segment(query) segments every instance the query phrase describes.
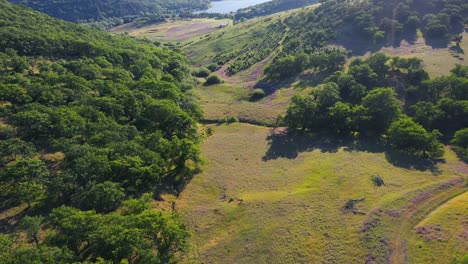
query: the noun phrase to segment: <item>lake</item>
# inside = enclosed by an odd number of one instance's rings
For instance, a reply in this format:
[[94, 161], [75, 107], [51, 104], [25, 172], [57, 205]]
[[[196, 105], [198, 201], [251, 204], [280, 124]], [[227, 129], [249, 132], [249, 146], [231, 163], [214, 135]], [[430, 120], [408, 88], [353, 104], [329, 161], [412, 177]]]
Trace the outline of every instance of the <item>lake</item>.
[[248, 7], [267, 2], [272, 1], [270, 0], [225, 0], [221, 1], [215, 1], [211, 2], [211, 8], [208, 9], [200, 12], [213, 13], [219, 13], [226, 14], [232, 12], [234, 12], [240, 9]]

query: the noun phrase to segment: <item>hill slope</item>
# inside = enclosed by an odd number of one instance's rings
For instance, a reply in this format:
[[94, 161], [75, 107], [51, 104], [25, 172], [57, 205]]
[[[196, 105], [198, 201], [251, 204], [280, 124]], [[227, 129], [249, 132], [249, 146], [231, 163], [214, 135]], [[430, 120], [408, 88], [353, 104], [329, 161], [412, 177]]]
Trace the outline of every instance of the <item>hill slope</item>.
[[464, 19], [468, 14], [468, 5], [466, 1], [454, 0], [412, 1], [381, 1], [377, 0], [355, 1], [327, 0], [322, 2], [318, 8], [311, 8], [285, 16], [278, 20], [273, 19], [278, 16], [272, 16], [263, 22], [269, 26], [251, 28], [252, 38], [241, 38], [240, 32], [248, 31], [248, 26], [228, 29], [220, 34], [229, 34], [236, 38], [240, 38], [239, 42], [232, 46], [227, 45], [223, 46], [216, 43], [224, 41], [218, 34], [185, 47], [189, 54], [200, 46], [208, 46], [217, 53], [210, 59], [221, 66], [227, 64], [226, 71], [228, 75], [234, 75], [273, 55], [274, 60], [290, 55], [295, 55], [303, 52], [307, 54], [321, 52], [330, 45], [334, 45], [343, 47], [350, 51], [352, 55], [362, 55], [369, 51], [376, 51], [385, 46], [399, 46], [402, 40], [412, 43], [422, 34], [425, 38], [426, 44], [432, 47], [447, 47], [452, 37], [457, 36], [463, 31]]
[[0, 0], [0, 205], [0, 223], [2, 251], [0, 257], [1, 263], [66, 263], [95, 262], [99, 258], [117, 263], [126, 260], [136, 263], [171, 263], [176, 253], [185, 247], [188, 234], [175, 214], [152, 209], [152, 195], [143, 193], [158, 193], [165, 189], [173, 189], [185, 181], [199, 160], [197, 121], [201, 114], [189, 93], [191, 85], [186, 82], [189, 70], [184, 57], [176, 52], [156, 46], [150, 42], [138, 41], [129, 37], [113, 36], [103, 32], [51, 18], [43, 14]]
[[171, 16], [183, 12], [207, 8], [209, 4], [209, 0], [173, 0], [169, 1], [161, 0], [88, 0], [84, 1], [80, 0], [43, 0], [39, 1], [31, 0], [10, 0], [14, 3], [28, 6], [36, 10], [47, 14], [54, 17], [74, 22], [85, 22], [98, 21], [108, 19], [121, 19], [120, 23], [129, 21], [139, 17], [144, 17], [149, 18], [154, 22], [159, 22], [163, 20], [165, 16]]

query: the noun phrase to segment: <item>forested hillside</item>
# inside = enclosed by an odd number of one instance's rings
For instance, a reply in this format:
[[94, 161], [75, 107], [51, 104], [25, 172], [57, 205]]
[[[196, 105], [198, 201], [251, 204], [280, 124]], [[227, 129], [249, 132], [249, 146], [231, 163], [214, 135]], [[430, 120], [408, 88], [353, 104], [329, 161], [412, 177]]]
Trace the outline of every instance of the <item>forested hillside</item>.
[[184, 56], [147, 42], [120, 36], [112, 36], [107, 33], [60, 21], [19, 6], [0, 0], [0, 164], [1, 206], [3, 214], [9, 215], [1, 224], [0, 247], [0, 263], [75, 263], [87, 261], [108, 260], [118, 264], [122, 259], [131, 263], [172, 263], [175, 253], [185, 248], [188, 234], [175, 214], [151, 208], [152, 194], [156, 195], [164, 188], [174, 189], [189, 176], [199, 160], [197, 120], [201, 115], [190, 94], [191, 84], [186, 82], [189, 71]]
[[125, 22], [129, 22], [138, 18], [144, 18], [150, 22], [162, 22], [164, 18], [184, 12], [207, 8], [209, 4], [210, 0], [172, 0], [168, 1], [164, 0], [88, 0], [84, 1], [80, 0], [43, 0], [39, 1], [31, 0], [11, 0], [11, 2], [23, 5], [28, 6], [38, 11], [43, 12], [51, 16], [73, 22], [96, 22], [101, 21], [100, 25], [113, 24], [121, 24]]

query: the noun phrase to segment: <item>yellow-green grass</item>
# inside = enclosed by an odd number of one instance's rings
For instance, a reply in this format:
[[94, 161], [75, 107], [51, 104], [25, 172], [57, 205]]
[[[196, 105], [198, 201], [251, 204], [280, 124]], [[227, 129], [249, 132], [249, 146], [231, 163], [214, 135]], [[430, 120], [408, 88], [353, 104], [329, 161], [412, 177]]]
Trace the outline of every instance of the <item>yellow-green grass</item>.
[[[268, 139], [272, 130], [268, 128], [245, 124], [213, 126], [214, 134], [203, 143], [202, 148], [206, 162], [201, 173], [195, 176], [177, 201], [177, 208], [193, 233], [190, 250], [183, 261], [187, 263], [363, 263], [368, 253], [366, 244], [362, 240], [361, 228], [368, 215], [346, 213], [342, 209], [348, 199], [367, 198], [356, 206], [358, 210], [368, 213], [374, 209], [384, 207], [423, 188], [427, 188], [461, 176], [466, 169], [450, 149], [446, 149], [446, 162], [439, 165], [440, 173], [435, 174], [430, 171], [419, 171], [396, 167], [389, 163], [382, 152], [350, 151], [342, 147], [335, 148], [322, 142], [296, 144], [275, 142], [273, 150]], [[386, 186], [379, 188], [373, 186], [370, 177], [377, 174], [385, 178]], [[397, 220], [390, 225], [399, 225]]]
[[466, 192], [450, 200], [432, 212], [412, 230], [408, 246], [408, 259], [409, 263], [445, 263], [456, 257], [458, 258], [468, 253], [468, 192]]
[[[406, 41], [402, 41], [400, 47], [388, 47], [381, 50], [383, 52], [393, 56], [410, 57], [416, 57], [423, 60], [425, 69], [428, 71], [431, 76], [440, 76], [449, 74], [451, 69], [453, 69], [456, 64], [468, 65], [468, 33], [464, 32], [463, 34], [463, 39], [460, 46], [464, 53], [459, 53], [447, 47], [441, 48], [434, 48], [426, 44], [424, 39], [420, 37], [412, 44], [410, 44]], [[453, 48], [454, 44], [453, 43], [448, 46]]]
[[229, 117], [237, 117], [242, 121], [269, 125], [273, 125], [279, 115], [285, 113], [293, 94], [303, 90], [292, 88], [282, 88], [276, 91], [272, 94], [257, 102], [250, 102], [249, 97], [252, 89], [244, 86], [233, 84], [225, 83], [220, 85], [208, 86], [201, 86], [194, 91], [200, 100], [205, 120], [213, 121]]
[[231, 49], [240, 49], [257, 36], [257, 32], [262, 30], [268, 26], [293, 14], [308, 9], [315, 8], [319, 5], [315, 4], [303, 8], [286, 11], [263, 17], [251, 19], [246, 21], [213, 33], [209, 36], [189, 44], [183, 47], [184, 50], [195, 65], [203, 65], [211, 63], [211, 59], [218, 53], [227, 51]]
[[232, 25], [232, 20], [228, 19], [215, 19], [203, 18], [201, 19], [175, 20], [164, 23], [156, 24], [140, 27], [136, 26], [136, 24], [132, 23], [124, 25], [111, 29], [110, 32], [115, 33], [122, 33], [126, 32], [131, 36], [148, 38], [152, 40], [159, 40], [167, 42], [182, 42], [201, 37], [221, 29], [223, 24], [223, 27]]

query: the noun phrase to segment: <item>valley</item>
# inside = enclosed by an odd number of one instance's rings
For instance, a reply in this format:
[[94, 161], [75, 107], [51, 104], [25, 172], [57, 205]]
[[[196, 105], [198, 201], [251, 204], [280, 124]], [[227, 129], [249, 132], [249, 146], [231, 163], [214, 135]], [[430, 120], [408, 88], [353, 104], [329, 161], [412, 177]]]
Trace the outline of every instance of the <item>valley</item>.
[[[253, 102], [249, 99], [251, 93], [262, 81], [264, 68], [272, 59], [272, 56], [233, 76], [227, 76], [225, 66], [214, 72], [224, 79], [225, 83], [212, 86], [199, 86], [196, 90], [208, 128], [213, 132], [202, 143], [204, 162], [201, 173], [195, 176], [178, 198], [170, 198], [193, 232], [190, 251], [184, 258], [184, 263], [272, 263], [364, 263], [441, 263], [445, 263], [455, 255], [464, 255], [468, 249], [463, 237], [468, 219], [465, 213], [458, 211], [456, 219], [445, 221], [454, 223], [457, 230], [444, 225], [436, 234], [445, 239], [426, 242], [419, 223], [452, 198], [460, 204], [468, 204], [464, 180], [468, 171], [468, 166], [458, 159], [449, 146], [445, 147], [444, 163], [437, 165], [437, 170], [417, 169], [392, 163], [385, 148], [368, 141], [356, 147], [353, 143], [326, 138], [304, 138], [289, 136], [283, 127], [275, 127], [278, 115], [284, 115], [292, 97], [296, 94], [306, 94], [323, 77], [313, 73], [303, 73], [296, 79], [275, 84], [271, 93], [261, 100]], [[246, 45], [256, 32], [300, 10], [293, 10], [288, 12], [251, 20], [219, 30], [181, 46], [195, 66], [208, 65], [214, 55]], [[393, 56], [420, 58], [431, 76], [447, 75], [455, 64], [467, 65], [467, 55], [446, 47], [432, 47], [426, 44], [424, 38], [420, 37], [410, 43], [404, 40], [397, 47], [382, 47], [378, 51]], [[346, 212], [343, 208], [349, 199], [365, 199], [358, 205], [359, 213]], [[380, 175], [387, 181], [384, 187], [373, 187], [371, 179], [373, 175]], [[464, 32], [461, 49], [468, 50], [468, 35]], [[240, 123], [222, 124], [231, 117], [235, 117]], [[367, 58], [367, 54], [349, 58], [347, 65], [356, 58]]]
[[[160, 0], [156, 3], [168, 9], [157, 16], [150, 12], [117, 24], [112, 19], [90, 20], [91, 24], [106, 22], [107, 33], [51, 18], [0, 0], [0, 7], [5, 8], [0, 38], [0, 143], [6, 150], [0, 153], [0, 180], [2, 192], [0, 208], [0, 263], [80, 263], [263, 263], [468, 264], [468, 21], [459, 18], [468, 12], [468, 4], [461, 0], [403, 0], [396, 5], [382, 0], [328, 0], [266, 15], [258, 15], [280, 6], [282, 11], [289, 0], [229, 0], [212, 2], [206, 11], [207, 2], [178, 0], [175, 8]], [[205, 11], [186, 15], [191, 3]], [[28, 14], [35, 23], [29, 24], [19, 18]], [[433, 24], [435, 33], [447, 30], [437, 38], [430, 37]], [[237, 15], [231, 11], [250, 6]], [[298, 0], [296, 4], [313, 2]], [[155, 21], [144, 20], [152, 15]]]

